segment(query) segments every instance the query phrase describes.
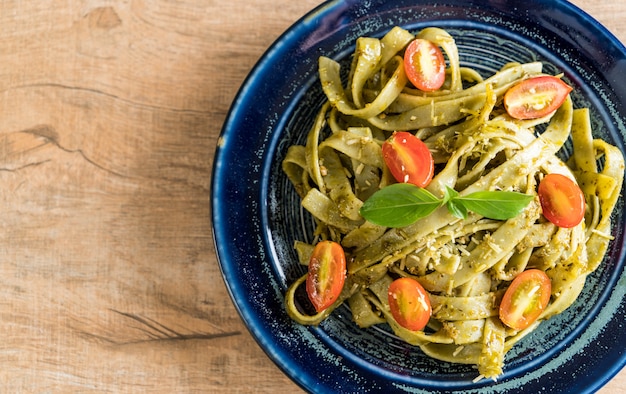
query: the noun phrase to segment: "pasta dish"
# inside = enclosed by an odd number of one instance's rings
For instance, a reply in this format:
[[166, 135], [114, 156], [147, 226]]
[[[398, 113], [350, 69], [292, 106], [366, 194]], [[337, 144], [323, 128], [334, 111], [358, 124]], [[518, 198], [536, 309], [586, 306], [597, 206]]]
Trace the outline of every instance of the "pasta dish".
[[[319, 78], [327, 98], [304, 144], [291, 146], [281, 166], [301, 198], [302, 205], [315, 219], [317, 225], [313, 244], [297, 241], [295, 247], [301, 264], [308, 266], [308, 272], [289, 286], [285, 298], [289, 317], [304, 325], [317, 325], [345, 302], [359, 328], [387, 323], [395, 335], [437, 360], [477, 365], [479, 378], [497, 378], [502, 372], [505, 353], [539, 324], [569, 307], [581, 292], [587, 276], [601, 264], [611, 239], [611, 214], [618, 200], [624, 176], [624, 159], [619, 149], [602, 140], [593, 138], [588, 108], [575, 108], [562, 75], [544, 75], [541, 62], [508, 64], [486, 79], [475, 70], [461, 66], [454, 38], [442, 28], [426, 28], [415, 34], [396, 26], [381, 38], [359, 37], [349, 68], [325, 56], [319, 59]], [[310, 305], [295, 296], [298, 288], [306, 288]]]

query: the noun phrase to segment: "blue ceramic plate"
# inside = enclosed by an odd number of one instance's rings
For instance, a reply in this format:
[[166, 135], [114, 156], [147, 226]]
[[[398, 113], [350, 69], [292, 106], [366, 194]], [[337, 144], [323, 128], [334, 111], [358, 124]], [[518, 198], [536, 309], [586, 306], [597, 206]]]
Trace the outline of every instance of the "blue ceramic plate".
[[584, 393], [596, 391], [626, 364], [625, 328], [626, 290], [623, 201], [616, 209], [613, 233], [615, 237], [602, 266], [589, 278], [578, 301], [562, 314], [543, 324], [506, 355], [504, 373], [496, 382], [485, 380], [474, 383], [477, 372], [472, 366], [450, 364], [432, 359], [394, 337], [385, 326], [364, 330], [355, 327], [346, 307], [341, 307], [318, 327], [303, 327], [291, 321], [285, 312], [283, 295], [288, 285], [303, 273], [292, 247], [294, 240], [310, 240], [313, 225], [310, 217], [300, 209], [299, 199], [279, 167], [289, 145], [302, 143], [324, 98], [317, 77], [317, 59], [321, 54], [346, 62], [353, 50], [357, 36], [381, 36], [396, 24], [415, 32], [430, 25], [450, 30], [459, 46], [462, 63], [489, 75], [508, 62], [542, 60], [548, 73], [562, 73], [574, 88], [575, 105], [591, 107], [595, 134], [624, 149], [626, 130], [626, 49], [614, 36], [584, 12], [565, 1], [515, 0], [450, 0], [443, 3], [427, 0], [330, 1], [311, 12], [286, 31], [261, 59], [243, 85], [229, 113], [220, 138], [213, 168], [212, 191], [212, 214], [215, 243], [224, 279], [239, 313], [255, 339], [277, 365], [300, 386], [311, 392], [391, 393], [396, 392], [427, 393], [437, 392], [494, 393], [523, 391], [535, 393]]

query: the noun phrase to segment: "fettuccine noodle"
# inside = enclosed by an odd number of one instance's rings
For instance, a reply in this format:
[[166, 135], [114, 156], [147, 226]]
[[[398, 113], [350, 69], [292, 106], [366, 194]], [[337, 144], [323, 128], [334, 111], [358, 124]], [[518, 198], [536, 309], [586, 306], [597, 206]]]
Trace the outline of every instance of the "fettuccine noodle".
[[[599, 266], [611, 240], [611, 215], [623, 184], [624, 162], [620, 149], [592, 137], [588, 109], [574, 109], [569, 97], [555, 113], [537, 120], [516, 120], [507, 115], [501, 104], [504, 92], [519, 81], [542, 73], [542, 63], [509, 64], [484, 81], [477, 71], [461, 67], [455, 41], [444, 29], [427, 28], [417, 34], [442, 47], [448, 61], [445, 87], [429, 94], [415, 90], [407, 83], [401, 52], [416, 36], [396, 26], [381, 39], [359, 37], [347, 79], [343, 81], [340, 64], [326, 57], [319, 58], [319, 77], [328, 101], [322, 108], [304, 146], [290, 146], [282, 167], [301, 197], [303, 206], [317, 220], [316, 240], [329, 239], [340, 243], [346, 251], [349, 272], [340, 297], [331, 307], [317, 314], [306, 314], [295, 301], [295, 289], [303, 284], [306, 274], [287, 290], [286, 302], [289, 315], [300, 324], [317, 325], [342, 303], [347, 302], [357, 325], [364, 327], [387, 323], [398, 337], [420, 348], [427, 355], [444, 361], [477, 365], [481, 377], [494, 378], [502, 373], [504, 354], [541, 322], [570, 307], [582, 290], [586, 277]], [[506, 221], [490, 220], [471, 212], [465, 220], [452, 216], [445, 207], [405, 228], [385, 228], [364, 220], [359, 213], [360, 206], [377, 190], [395, 182], [384, 165], [380, 145], [397, 130], [410, 131], [426, 143], [439, 167], [427, 190], [441, 197], [447, 185], [464, 195], [481, 190], [516, 191], [537, 196], [537, 184], [547, 173], [560, 173], [576, 181], [584, 192], [587, 209], [583, 222], [572, 228], [560, 228], [545, 220], [537, 197], [519, 215]], [[506, 327], [497, 316], [501, 297], [515, 276], [528, 268], [542, 269], [553, 282], [550, 303], [534, 325], [519, 331]], [[428, 291], [433, 311], [426, 331], [410, 331], [397, 324], [390, 312], [386, 293], [390, 282], [397, 277], [413, 277]], [[297, 241], [295, 246], [302, 264], [308, 264], [313, 245]], [[572, 155], [565, 163], [556, 155], [568, 139], [573, 144]]]

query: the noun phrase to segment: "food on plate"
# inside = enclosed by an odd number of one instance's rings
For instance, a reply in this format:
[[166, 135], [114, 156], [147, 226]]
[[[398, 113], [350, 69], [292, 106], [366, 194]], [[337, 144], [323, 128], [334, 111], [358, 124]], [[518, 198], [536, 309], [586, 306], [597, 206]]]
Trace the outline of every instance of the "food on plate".
[[[319, 76], [326, 99], [304, 144], [291, 146], [281, 166], [317, 224], [312, 245], [298, 240], [295, 245], [301, 264], [308, 265], [308, 272], [290, 285], [285, 295], [288, 314], [300, 324], [317, 325], [342, 304], [347, 304], [356, 324], [363, 328], [386, 323], [396, 335], [434, 359], [477, 365], [480, 378], [496, 378], [502, 373], [504, 354], [539, 324], [569, 307], [581, 292], [587, 276], [600, 265], [611, 240], [611, 214], [618, 199], [624, 176], [624, 160], [620, 149], [593, 137], [588, 108], [575, 108], [569, 94], [573, 89], [559, 76], [543, 74], [541, 62], [505, 64], [496, 74], [484, 77], [475, 70], [462, 66], [454, 38], [444, 29], [426, 28], [415, 34], [396, 26], [381, 38], [359, 37], [348, 71], [327, 56], [319, 58]], [[299, 287], [305, 286], [310, 304], [296, 295]], [[571, 153], [568, 158], [561, 150], [567, 144]]]
[[324, 240], [316, 244], [311, 255], [308, 266], [308, 273], [306, 279], [306, 290], [309, 299], [318, 312], [325, 309], [334, 303], [341, 293], [344, 284], [346, 267], [345, 255], [342, 247], [338, 243], [328, 240]]

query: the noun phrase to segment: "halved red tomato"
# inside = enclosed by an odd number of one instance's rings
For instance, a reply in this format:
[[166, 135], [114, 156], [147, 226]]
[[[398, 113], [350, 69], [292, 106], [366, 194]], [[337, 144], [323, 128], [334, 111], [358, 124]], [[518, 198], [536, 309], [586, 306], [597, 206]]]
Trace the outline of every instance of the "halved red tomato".
[[434, 161], [431, 153], [425, 143], [414, 135], [408, 132], [401, 131], [395, 133], [382, 144], [382, 151], [384, 160], [391, 173], [398, 182], [415, 184], [420, 187], [426, 187], [430, 182], [434, 174]]
[[446, 66], [443, 54], [438, 46], [430, 41], [423, 39], [415, 39], [409, 43], [405, 51], [404, 58], [404, 64], [405, 72], [410, 82], [418, 89], [424, 91], [434, 91], [439, 89], [443, 84], [445, 80], [445, 70]]
[[547, 75], [526, 79], [510, 88], [505, 94], [504, 99], [504, 105], [507, 112], [511, 117], [518, 119], [535, 119], [545, 116], [558, 109], [572, 90], [572, 88], [560, 79], [556, 77]]
[[340, 244], [332, 241], [320, 241], [315, 247], [309, 261], [307, 278], [306, 279], [306, 289], [308, 297], [318, 313], [327, 308], [335, 302], [341, 293], [345, 281], [346, 273], [346, 261], [344, 251]]
[[569, 228], [576, 226], [583, 220], [585, 212], [585, 201], [583, 193], [579, 186], [571, 179], [561, 174], [552, 173], [545, 176], [541, 181], [538, 188], [538, 193], [544, 217], [554, 224], [560, 227]]
[[531, 325], [540, 315], [549, 303], [551, 292], [551, 281], [545, 272], [538, 269], [529, 269], [516, 276], [505, 293], [502, 299], [499, 310], [500, 320], [506, 325], [517, 330], [521, 330]]
[[429, 321], [432, 311], [430, 300], [426, 291], [419, 282], [411, 278], [404, 277], [394, 280], [390, 285], [388, 291], [388, 300], [391, 313], [398, 324], [407, 329], [415, 331], [422, 330]]

